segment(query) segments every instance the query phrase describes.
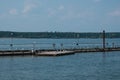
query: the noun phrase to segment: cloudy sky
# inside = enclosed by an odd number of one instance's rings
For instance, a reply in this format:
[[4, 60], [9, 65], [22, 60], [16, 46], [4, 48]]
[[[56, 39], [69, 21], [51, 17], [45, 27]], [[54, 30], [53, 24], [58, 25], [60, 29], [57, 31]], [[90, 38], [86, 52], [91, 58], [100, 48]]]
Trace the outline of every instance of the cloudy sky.
[[51, 31], [64, 32], [99, 32], [103, 30], [105, 30], [108, 32], [120, 32], [120, 0], [0, 0], [0, 31], [8, 31], [33, 32], [42, 32], [46, 31], [51, 32]]

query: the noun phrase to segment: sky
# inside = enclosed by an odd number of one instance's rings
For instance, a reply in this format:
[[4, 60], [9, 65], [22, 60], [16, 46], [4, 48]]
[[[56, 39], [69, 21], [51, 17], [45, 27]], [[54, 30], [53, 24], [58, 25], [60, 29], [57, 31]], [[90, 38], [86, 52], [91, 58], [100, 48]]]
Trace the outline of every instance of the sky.
[[106, 32], [120, 32], [120, 0], [0, 0], [0, 31], [9, 31], [28, 32], [71, 32], [100, 32], [104, 30], [106, 30]]

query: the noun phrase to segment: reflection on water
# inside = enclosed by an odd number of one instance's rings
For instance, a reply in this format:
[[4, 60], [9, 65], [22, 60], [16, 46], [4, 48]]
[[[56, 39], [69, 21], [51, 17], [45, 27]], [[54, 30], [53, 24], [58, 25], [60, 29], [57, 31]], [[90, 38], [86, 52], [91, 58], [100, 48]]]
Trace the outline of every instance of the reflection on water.
[[36, 57], [32, 56], [22, 57], [0, 57], [0, 80], [119, 80], [120, 78], [120, 54], [119, 54], [120, 52], [109, 52], [101, 53], [95, 52], [97, 53], [76, 53], [75, 55], [56, 57]]

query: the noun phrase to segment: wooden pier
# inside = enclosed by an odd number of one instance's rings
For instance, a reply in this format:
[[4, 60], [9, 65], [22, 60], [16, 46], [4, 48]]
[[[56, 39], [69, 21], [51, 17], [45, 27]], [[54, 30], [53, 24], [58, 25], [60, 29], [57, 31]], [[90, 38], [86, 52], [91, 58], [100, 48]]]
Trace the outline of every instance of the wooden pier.
[[0, 56], [22, 56], [31, 55], [35, 55], [29, 50], [7, 50], [5, 51], [0, 51]]
[[120, 51], [120, 47], [116, 48], [104, 48], [106, 49], [101, 48], [97, 48], [83, 49], [77, 49], [69, 50], [71, 49], [67, 50], [60, 51], [50, 50], [34, 50], [36, 51], [28, 50], [12, 50], [4, 51], [0, 51], [0, 56], [29, 56], [27, 55], [32, 56], [58, 56], [71, 55], [76, 53], [80, 53], [95, 52], [101, 52], [116, 51]]
[[[105, 30], [103, 30], [102, 35], [102, 44], [98, 44], [103, 46], [101, 47], [100, 45], [98, 49], [98, 45], [96, 48], [95, 46], [91, 48], [85, 47], [87, 48], [80, 48], [79, 46], [79, 42], [75, 43], [74, 44], [74, 50], [72, 47], [71, 49], [69, 48], [70, 49], [66, 48], [66, 50], [63, 43], [62, 43], [58, 46], [62, 48], [59, 48], [59, 50], [54, 42], [53, 44], [45, 43], [43, 44], [49, 44], [49, 47], [51, 44], [52, 48], [49, 48], [53, 50], [49, 50], [47, 45], [47, 50], [45, 47], [40, 50], [41, 49], [37, 49], [35, 44], [37, 43], [32, 43], [32, 46], [30, 49], [25, 50], [24, 48], [24, 46], [22, 50], [20, 49], [14, 49], [17, 48], [13, 46], [16, 45], [21, 45], [23, 46], [23, 44], [17, 44], [13, 44], [13, 40], [11, 37], [11, 44], [2, 44], [2, 46], [10, 46], [9, 49], [1, 49], [0, 52], [0, 56], [25, 56], [29, 55], [32, 56], [30, 55], [35, 56], [58, 56], [69, 55], [77, 53], [81, 53], [94, 52], [101, 52], [116, 51], [120, 51], [120, 44], [119, 46], [117, 45], [116, 47], [114, 43], [112, 43], [112, 46], [108, 46], [108, 43], [106, 41], [106, 34]], [[26, 45], [31, 45], [31, 43], [29, 44]], [[85, 44], [90, 44], [88, 43], [87, 43]], [[11, 35], [13, 35], [12, 33]], [[68, 46], [68, 43], [67, 44]], [[27, 44], [24, 44], [25, 45]]]
[[34, 55], [38, 56], [59, 56], [68, 55], [75, 54], [75, 51], [42, 51], [44, 52], [39, 52]]

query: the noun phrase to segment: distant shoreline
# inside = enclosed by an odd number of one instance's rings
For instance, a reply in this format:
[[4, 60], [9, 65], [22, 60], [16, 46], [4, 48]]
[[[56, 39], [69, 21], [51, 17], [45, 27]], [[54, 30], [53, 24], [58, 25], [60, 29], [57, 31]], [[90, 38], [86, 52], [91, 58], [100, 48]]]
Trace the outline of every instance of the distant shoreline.
[[[42, 40], [42, 38], [51, 39], [69, 39], [84, 38], [90, 38], [91, 39], [102, 38], [102, 32], [19, 32], [5, 31], [0, 31], [0, 38], [26, 38], [35, 39], [33, 38], [37, 39], [41, 38]], [[107, 32], [106, 34], [106, 38], [120, 38], [120, 32]]]

